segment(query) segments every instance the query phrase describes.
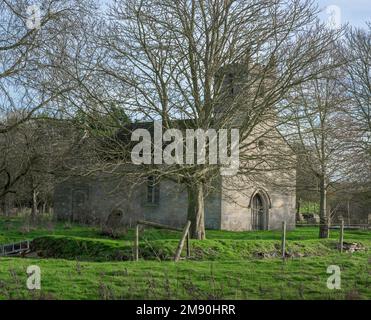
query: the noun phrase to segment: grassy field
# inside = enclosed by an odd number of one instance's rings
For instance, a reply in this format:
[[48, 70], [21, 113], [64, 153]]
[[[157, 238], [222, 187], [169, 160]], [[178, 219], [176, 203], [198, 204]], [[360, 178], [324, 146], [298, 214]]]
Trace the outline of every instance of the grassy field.
[[319, 204], [318, 202], [308, 201], [303, 201], [300, 206], [300, 213], [305, 215], [306, 214], [310, 213], [313, 214], [313, 213], [318, 214], [319, 212]]
[[[99, 230], [95, 228], [43, 221], [38, 228], [31, 228], [19, 218], [0, 219], [0, 244], [23, 239], [35, 239], [39, 250], [43, 251], [46, 258], [0, 258], [0, 299], [185, 299], [371, 299], [371, 233], [367, 231], [345, 231], [345, 241], [361, 243], [365, 250], [354, 253], [338, 253], [336, 247], [337, 231], [331, 231], [331, 239], [321, 240], [317, 239], [318, 230], [314, 228], [298, 228], [287, 233], [287, 252], [290, 257], [283, 262], [279, 257], [280, 232], [271, 231], [251, 232], [232, 232], [207, 230], [207, 241], [191, 241], [192, 255], [191, 260], [176, 263], [169, 261], [175, 249], [180, 233], [147, 229], [141, 233], [140, 250], [142, 259], [138, 262], [131, 261], [133, 232], [132, 230], [119, 239], [114, 240], [101, 236]], [[29, 265], [39, 265], [42, 273], [42, 290], [28, 291], [25, 286], [27, 277], [26, 270]], [[338, 265], [341, 269], [341, 290], [329, 290], [325, 284], [329, 276], [326, 272], [328, 265]]]

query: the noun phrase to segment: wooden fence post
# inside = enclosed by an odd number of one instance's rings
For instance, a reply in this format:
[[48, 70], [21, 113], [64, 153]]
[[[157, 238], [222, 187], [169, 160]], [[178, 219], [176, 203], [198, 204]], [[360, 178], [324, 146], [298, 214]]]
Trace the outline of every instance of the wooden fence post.
[[189, 233], [189, 230], [191, 223], [190, 221], [187, 221], [187, 223], [184, 228], [183, 231], [182, 236], [180, 240], [174, 257], [174, 261], [177, 262], [180, 258], [180, 257], [184, 244], [186, 238], [188, 233]]
[[340, 235], [339, 242], [339, 246], [340, 252], [343, 252], [343, 248], [344, 236], [344, 221], [342, 218], [341, 223]]
[[190, 246], [190, 234], [188, 230], [186, 242], [187, 250], [187, 258], [190, 258], [191, 253]]
[[282, 224], [282, 233], [281, 246], [282, 258], [285, 259], [286, 242], [286, 221], [283, 221]]
[[137, 261], [139, 260], [139, 225], [137, 222], [135, 229], [135, 233], [134, 250], [134, 260]]

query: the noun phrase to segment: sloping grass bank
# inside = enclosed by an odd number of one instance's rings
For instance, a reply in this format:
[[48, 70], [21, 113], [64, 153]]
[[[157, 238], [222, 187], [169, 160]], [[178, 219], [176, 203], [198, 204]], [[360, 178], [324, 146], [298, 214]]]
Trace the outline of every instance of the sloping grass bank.
[[123, 260], [130, 260], [132, 256], [132, 249], [129, 245], [125, 245], [119, 241], [103, 239], [93, 239], [76, 237], [54, 236], [46, 236], [42, 237], [39, 237], [33, 240], [31, 244], [31, 251], [37, 253], [39, 257], [48, 258], [56, 258], [77, 260], [100, 261]]
[[[95, 239], [90, 239], [75, 237], [51, 236], [35, 238], [32, 243], [32, 251], [37, 252], [40, 257], [51, 258], [59, 258], [77, 260], [99, 261], [122, 260], [132, 260], [133, 254], [132, 242], [126, 241]], [[191, 260], [236, 260], [256, 258], [273, 258], [281, 256], [280, 241], [276, 240], [232, 240], [217, 239], [200, 241], [191, 240]], [[286, 256], [292, 257], [319, 256], [334, 253], [336, 253], [337, 244], [336, 240], [330, 239], [317, 240], [293, 241], [287, 241]], [[140, 257], [146, 260], [172, 260], [179, 241], [173, 238], [168, 240], [141, 241], [139, 247]], [[366, 251], [368, 245], [363, 244]], [[183, 254], [185, 254], [185, 247]]]

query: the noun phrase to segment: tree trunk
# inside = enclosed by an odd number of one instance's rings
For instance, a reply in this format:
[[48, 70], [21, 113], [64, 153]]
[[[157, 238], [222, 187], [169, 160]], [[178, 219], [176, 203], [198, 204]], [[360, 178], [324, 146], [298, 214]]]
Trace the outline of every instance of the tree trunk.
[[202, 183], [196, 183], [188, 186], [188, 218], [191, 222], [190, 231], [190, 235], [192, 239], [197, 239], [201, 240], [205, 239], [205, 224], [204, 201], [204, 192]]
[[329, 236], [328, 220], [327, 211], [327, 191], [325, 185], [325, 179], [321, 177], [320, 186], [320, 220], [319, 237], [322, 238], [328, 238]]
[[6, 196], [8, 195], [5, 194], [2, 199], [1, 205], [2, 209], [2, 212], [3, 216], [8, 216], [8, 209], [7, 200]]
[[297, 222], [301, 222], [302, 221], [300, 212], [301, 206], [301, 198], [299, 198], [297, 202], [296, 218], [296, 219]]
[[36, 190], [33, 190], [32, 193], [32, 201], [31, 216], [31, 220], [34, 221], [36, 220], [37, 212], [38, 211], [37, 204], [37, 194]]

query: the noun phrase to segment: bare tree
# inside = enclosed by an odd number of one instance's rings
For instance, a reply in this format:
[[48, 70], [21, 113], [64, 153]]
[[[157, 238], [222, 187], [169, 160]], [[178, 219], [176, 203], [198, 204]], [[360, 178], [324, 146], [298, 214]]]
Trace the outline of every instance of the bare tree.
[[353, 173], [353, 180], [368, 186], [371, 180], [370, 172], [371, 166], [371, 83], [371, 76], [370, 72], [371, 60], [371, 23], [368, 21], [366, 29], [347, 28], [346, 39], [340, 47], [342, 55], [347, 62], [343, 68], [346, 75], [342, 82], [343, 87], [349, 98], [349, 102], [344, 110], [343, 122], [348, 129], [348, 135], [347, 139], [352, 142], [352, 150], [353, 160], [351, 164]]
[[9, 131], [0, 135], [1, 147], [0, 147], [2, 166], [4, 174], [1, 181], [6, 186], [3, 190], [3, 194], [0, 195], [3, 200], [3, 212], [6, 213], [5, 203], [12, 203], [6, 200], [7, 196], [11, 194], [13, 205], [17, 205], [18, 202], [31, 207], [31, 219], [34, 223], [41, 205], [43, 213], [45, 208], [52, 205], [51, 201], [53, 189], [58, 177], [59, 172], [64, 170], [64, 162], [70, 155], [71, 149], [75, 145], [76, 130], [69, 121], [57, 121], [53, 119], [41, 119], [40, 117], [35, 120], [30, 120], [21, 124]]
[[[0, 14], [1, 18], [0, 31], [0, 137], [1, 141], [10, 141], [11, 132], [21, 125], [39, 116], [52, 106], [62, 94], [66, 94], [71, 88], [68, 84], [58, 86], [50, 86], [53, 80], [45, 76], [58, 65], [51, 63], [53, 55], [57, 47], [67, 46], [67, 42], [63, 44], [57, 42], [60, 34], [69, 34], [75, 27], [82, 7], [87, 8], [88, 6], [82, 6], [83, 2], [68, 0], [41, 0], [32, 7], [30, 2], [25, 0], [5, 0], [0, 2]], [[2, 147], [2, 153], [0, 161], [0, 198], [13, 191], [13, 187], [27, 172], [30, 168], [32, 160], [26, 157], [23, 164], [14, 170], [9, 170], [8, 161], [12, 151], [11, 145], [4, 143]], [[8, 146], [9, 150], [3, 150]]]
[[[323, 73], [316, 79], [312, 80], [305, 84], [300, 86], [299, 89], [291, 98], [292, 103], [293, 121], [288, 123], [294, 128], [291, 140], [301, 147], [298, 150], [301, 160], [303, 164], [302, 168], [308, 168], [308, 175], [316, 177], [320, 202], [320, 231], [319, 235], [322, 239], [328, 237], [328, 227], [330, 215], [327, 211], [327, 195], [329, 188], [340, 181], [347, 181], [352, 170], [350, 164], [352, 163], [351, 140], [349, 137], [349, 128], [344, 120], [344, 115], [343, 110], [349, 104], [349, 99], [342, 89], [340, 84], [345, 75], [340, 68], [344, 61], [335, 59], [336, 53], [335, 49], [333, 54], [327, 58], [337, 65], [338, 67]], [[302, 170], [301, 174], [306, 174]]]
[[20, 125], [9, 131], [2, 133], [0, 136], [1, 167], [0, 184], [1, 187], [0, 192], [0, 198], [2, 199], [3, 209], [3, 214], [6, 214], [7, 210], [6, 206], [8, 195], [16, 193], [15, 187], [29, 171], [35, 159], [29, 154], [24, 145], [19, 138], [19, 134], [15, 131]]
[[344, 69], [348, 75], [344, 84], [352, 99], [350, 107], [348, 111], [350, 115], [354, 118], [358, 125], [358, 130], [362, 131], [367, 139], [366, 143], [369, 144], [370, 140], [371, 124], [371, 76], [370, 72], [371, 58], [371, 22], [367, 23], [368, 29], [356, 29], [348, 28], [346, 35], [346, 41], [342, 48], [342, 53], [347, 60], [347, 63]]
[[[84, 72], [67, 74], [77, 85], [76, 95], [68, 97], [71, 105], [88, 113], [93, 108], [104, 114], [112, 114], [110, 108], [113, 104], [122, 108], [134, 124], [121, 129], [129, 136], [139, 122], [161, 121], [163, 129], [206, 129], [239, 128], [241, 164], [239, 175], [247, 177], [255, 172], [279, 169], [277, 158], [285, 155], [284, 148], [273, 153], [256, 153], [257, 143], [261, 137], [270, 136], [278, 137], [277, 128], [279, 124], [276, 116], [285, 106], [285, 99], [291, 90], [332, 66], [328, 64], [319, 64], [313, 67], [313, 63], [330, 50], [329, 44], [334, 41], [334, 35], [317, 23], [317, 9], [310, 0], [275, 1], [205, 0], [157, 1], [126, 0], [114, 2], [108, 13], [102, 17], [105, 22], [97, 23], [101, 29], [95, 30], [94, 41], [84, 64]], [[101, 170], [114, 172], [137, 181], [149, 175], [178, 182], [184, 186], [188, 193], [188, 217], [192, 222], [191, 233], [194, 238], [203, 239], [205, 235], [204, 224], [204, 197], [219, 176], [220, 165], [211, 165], [207, 160], [201, 164], [182, 165], [174, 161], [174, 165], [142, 165], [133, 170], [130, 154], [132, 144], [124, 144], [121, 137], [104, 134], [95, 145], [97, 158], [89, 172]], [[80, 71], [82, 63], [77, 58], [73, 64]]]

